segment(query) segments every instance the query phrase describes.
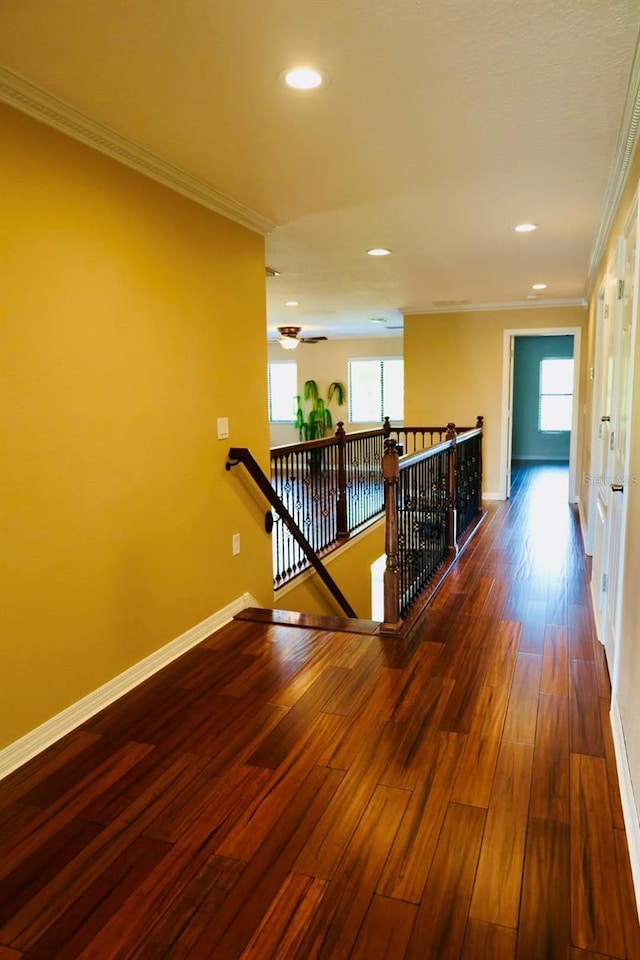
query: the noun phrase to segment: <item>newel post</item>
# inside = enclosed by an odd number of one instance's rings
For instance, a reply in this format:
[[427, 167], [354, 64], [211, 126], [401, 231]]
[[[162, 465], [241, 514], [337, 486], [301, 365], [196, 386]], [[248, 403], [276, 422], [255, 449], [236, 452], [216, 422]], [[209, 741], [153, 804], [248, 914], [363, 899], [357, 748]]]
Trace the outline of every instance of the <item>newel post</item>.
[[343, 540], [348, 539], [347, 494], [346, 485], [346, 437], [343, 421], [338, 421], [336, 431], [338, 464], [337, 483], [337, 513], [336, 515], [337, 527], [336, 531], [338, 540]]
[[479, 505], [481, 506], [481, 495], [483, 480], [483, 461], [484, 417], [481, 415], [477, 415], [476, 429], [480, 429], [482, 432], [479, 438], [478, 449], [478, 471], [479, 477], [480, 499]]
[[447, 516], [447, 547], [455, 549], [456, 545], [456, 448], [457, 434], [454, 422], [448, 422], [447, 427], [446, 440], [450, 442], [448, 453], [448, 493]]
[[384, 619], [386, 623], [397, 623], [400, 618], [400, 606], [399, 585], [400, 581], [398, 549], [398, 531], [397, 488], [400, 472], [398, 454], [396, 448], [396, 441], [392, 439], [385, 439], [384, 444], [384, 452], [382, 460], [382, 467], [384, 486], [385, 524], [385, 539], [386, 567], [384, 574]]

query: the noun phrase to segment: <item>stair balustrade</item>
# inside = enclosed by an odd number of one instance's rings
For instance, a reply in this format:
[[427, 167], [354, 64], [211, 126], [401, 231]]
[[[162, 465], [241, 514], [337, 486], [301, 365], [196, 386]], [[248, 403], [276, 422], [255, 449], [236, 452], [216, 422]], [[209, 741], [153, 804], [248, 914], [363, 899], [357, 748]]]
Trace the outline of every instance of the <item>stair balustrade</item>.
[[347, 434], [341, 421], [334, 436], [270, 449], [270, 477], [266, 477], [246, 448], [231, 448], [227, 468], [242, 461], [270, 503], [266, 527], [271, 536], [275, 590], [311, 566], [316, 570], [349, 617], [356, 616], [321, 561], [325, 555], [384, 515], [385, 521], [384, 631], [395, 634], [404, 632], [415, 619], [417, 610], [424, 607], [425, 597], [432, 595], [459, 551], [481, 520], [483, 418], [478, 416], [475, 428], [463, 428], [450, 423], [445, 427], [392, 427], [387, 418], [380, 428]]
[[478, 417], [476, 428], [461, 430], [451, 423], [440, 430], [446, 439], [430, 447], [401, 457], [398, 453], [396, 439], [386, 438], [383, 460], [386, 527], [385, 547], [387, 558], [384, 580], [384, 632], [403, 632], [415, 621], [417, 614], [436, 590], [459, 552], [482, 519], [482, 451], [483, 417]]

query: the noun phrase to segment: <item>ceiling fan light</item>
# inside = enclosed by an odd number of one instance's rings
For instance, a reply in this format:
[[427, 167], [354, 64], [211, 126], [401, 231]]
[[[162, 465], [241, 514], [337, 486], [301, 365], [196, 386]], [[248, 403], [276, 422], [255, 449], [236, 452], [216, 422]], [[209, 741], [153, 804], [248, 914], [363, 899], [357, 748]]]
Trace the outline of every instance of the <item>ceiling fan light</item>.
[[297, 348], [299, 341], [297, 338], [289, 336], [284, 336], [279, 339], [279, 342], [283, 349], [288, 350], [292, 350]]

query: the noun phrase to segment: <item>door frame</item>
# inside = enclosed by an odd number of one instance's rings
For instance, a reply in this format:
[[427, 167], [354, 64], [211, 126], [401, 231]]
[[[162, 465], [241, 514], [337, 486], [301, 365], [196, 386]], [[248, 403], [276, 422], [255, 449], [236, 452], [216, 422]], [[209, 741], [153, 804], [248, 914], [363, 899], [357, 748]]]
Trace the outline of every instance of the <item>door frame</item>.
[[[595, 343], [594, 364], [590, 372], [592, 385], [591, 457], [589, 466], [590, 476], [598, 476], [601, 472], [601, 449], [600, 430], [601, 426], [599, 402], [600, 398], [599, 392], [602, 388], [602, 381], [607, 372], [603, 370], [604, 334], [604, 313], [606, 297], [608, 270], [597, 294], [595, 325]], [[596, 525], [597, 496], [598, 490], [596, 484], [590, 483], [588, 501], [588, 513], [586, 531], [582, 519], [585, 553], [592, 558], [594, 552]], [[581, 508], [581, 518], [583, 518], [583, 509]]]
[[579, 419], [580, 396], [581, 354], [582, 327], [545, 327], [543, 328], [512, 328], [503, 330], [503, 349], [501, 419], [500, 480], [499, 499], [507, 499], [510, 493], [508, 478], [510, 470], [509, 454], [511, 446], [512, 412], [510, 408], [510, 398], [512, 398], [514, 369], [513, 342], [516, 337], [533, 336], [561, 336], [572, 335], [574, 339], [574, 370], [572, 423], [570, 437], [569, 470], [569, 503], [579, 502], [576, 473], [577, 469], [577, 438]]

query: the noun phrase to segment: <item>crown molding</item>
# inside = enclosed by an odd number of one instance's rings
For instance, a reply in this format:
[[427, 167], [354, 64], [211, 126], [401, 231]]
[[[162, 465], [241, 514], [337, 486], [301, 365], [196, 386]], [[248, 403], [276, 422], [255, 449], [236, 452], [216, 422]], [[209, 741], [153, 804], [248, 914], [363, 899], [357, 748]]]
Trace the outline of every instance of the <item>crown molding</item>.
[[636, 47], [616, 149], [610, 171], [599, 225], [589, 261], [588, 278], [588, 292], [592, 289], [597, 269], [602, 258], [622, 193], [624, 189], [634, 153], [637, 145], [640, 123], [640, 39]]
[[432, 314], [455, 313], [499, 311], [508, 310], [536, 309], [570, 307], [579, 307], [586, 308], [588, 302], [583, 298], [568, 298], [564, 299], [547, 299], [489, 303], [470, 303], [462, 305], [445, 307], [431, 307], [423, 309], [407, 310], [403, 311], [404, 316], [410, 316]]
[[70, 105], [9, 70], [0, 67], [0, 100], [63, 133], [89, 146], [197, 203], [264, 236], [277, 227], [274, 222], [221, 193], [209, 184], [194, 177], [179, 167], [157, 156], [143, 147], [121, 136], [113, 130], [91, 119]]

